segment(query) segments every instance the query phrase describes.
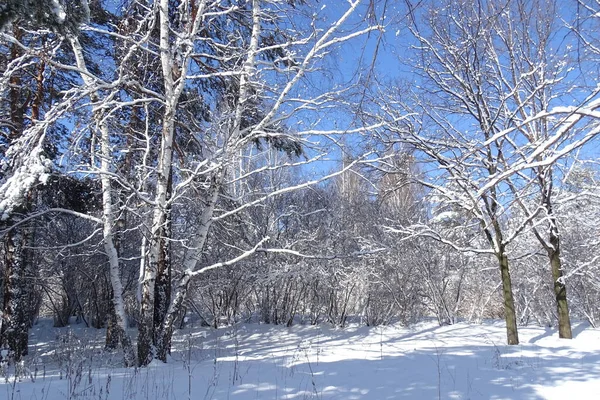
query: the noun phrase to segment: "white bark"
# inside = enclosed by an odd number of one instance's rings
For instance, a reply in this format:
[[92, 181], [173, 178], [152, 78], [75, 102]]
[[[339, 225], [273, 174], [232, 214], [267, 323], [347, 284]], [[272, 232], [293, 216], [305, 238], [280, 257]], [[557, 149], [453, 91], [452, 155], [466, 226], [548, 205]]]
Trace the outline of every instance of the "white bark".
[[[93, 106], [92, 112], [96, 127], [100, 132], [101, 155], [100, 174], [102, 189], [102, 215], [104, 248], [109, 261], [110, 279], [113, 292], [113, 305], [115, 313], [116, 323], [120, 330], [119, 334], [121, 342], [124, 348], [126, 366], [134, 365], [135, 357], [131, 343], [126, 333], [127, 321], [123, 297], [123, 288], [120, 277], [119, 256], [114, 241], [115, 214], [110, 175], [111, 168], [110, 161], [113, 157], [110, 147], [110, 134], [101, 110], [98, 106]], [[88, 71], [83, 55], [83, 50], [77, 37], [71, 37], [70, 40], [78, 68], [83, 71]], [[95, 83], [88, 73], [82, 73], [81, 77], [88, 88], [94, 88]], [[98, 93], [94, 90], [91, 95], [93, 103], [97, 104], [99, 98]]]
[[[144, 269], [141, 284], [141, 308], [140, 334], [138, 340], [138, 350], [140, 354], [140, 364], [145, 365], [153, 359], [155, 351], [151, 343], [154, 337], [153, 326], [155, 287], [158, 266], [165, 227], [167, 223], [169, 205], [172, 200], [169, 196], [169, 178], [172, 167], [176, 109], [182, 92], [185, 86], [190, 54], [192, 50], [191, 41], [199, 29], [206, 7], [206, 1], [201, 1], [196, 11], [195, 19], [191, 24], [186, 38], [181, 38], [172, 46], [171, 41], [171, 28], [169, 18], [169, 0], [162, 0], [158, 3], [160, 47], [160, 56], [165, 95], [165, 108], [162, 120], [161, 148], [158, 157], [157, 180], [152, 223], [148, 247], [148, 262]], [[176, 60], [175, 53], [182, 53], [182, 60]]]
[[217, 219], [221, 219], [262, 202], [274, 196], [308, 187], [338, 174], [334, 173], [323, 179], [318, 179], [290, 187], [281, 189], [215, 217], [213, 215], [227, 171], [227, 162], [235, 159], [244, 145], [262, 135], [265, 128], [271, 124], [293, 88], [309, 70], [312, 62], [323, 54], [324, 50], [333, 45], [378, 28], [372, 27], [340, 37], [334, 37], [344, 23], [358, 8], [360, 1], [351, 2], [348, 10], [323, 33], [308, 52], [295, 73], [280, 91], [273, 105], [269, 111], [256, 126], [249, 128], [250, 132], [242, 132], [241, 124], [244, 113], [249, 111], [247, 105], [252, 86], [257, 71], [257, 57], [261, 50], [259, 46], [261, 30], [261, 13], [260, 0], [252, 0], [252, 29], [245, 61], [239, 74], [240, 78], [240, 84], [234, 116], [222, 150], [223, 163], [210, 184], [210, 197], [205, 206], [201, 218], [201, 222], [193, 240], [189, 244], [183, 263], [183, 274], [178, 283], [163, 326], [163, 331], [168, 333], [172, 326], [173, 317], [177, 312], [186, 295], [188, 286], [192, 277], [209, 270], [231, 264], [252, 254], [258, 250], [259, 246], [245, 252], [231, 260], [198, 269], [198, 261], [201, 255], [213, 221]]

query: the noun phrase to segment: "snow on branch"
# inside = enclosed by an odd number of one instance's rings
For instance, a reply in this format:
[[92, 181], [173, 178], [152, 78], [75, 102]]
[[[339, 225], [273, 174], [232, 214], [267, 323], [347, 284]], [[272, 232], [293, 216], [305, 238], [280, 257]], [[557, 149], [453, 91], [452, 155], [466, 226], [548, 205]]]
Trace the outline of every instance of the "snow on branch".
[[234, 258], [223, 262], [219, 262], [199, 269], [194, 271], [186, 271], [187, 275], [191, 277], [194, 276], [199, 275], [210, 270], [227, 266], [232, 265], [256, 253], [262, 244], [271, 239], [267, 236], [259, 241], [253, 248], [246, 251]]
[[0, 171], [10, 176], [2, 179], [0, 186], [0, 220], [5, 221], [9, 219], [14, 211], [21, 206], [25, 198], [32, 188], [39, 183], [45, 184], [49, 176], [48, 173], [52, 162], [46, 158], [44, 154], [43, 144], [45, 137], [45, 129], [31, 129], [23, 134], [8, 150], [5, 158], [0, 165]]
[[371, 250], [357, 251], [351, 253], [345, 254], [318, 255], [312, 254], [305, 254], [291, 249], [277, 248], [260, 248], [255, 251], [257, 252], [268, 253], [285, 254], [294, 256], [306, 259], [323, 260], [328, 260], [343, 259], [354, 258], [376, 254], [388, 250], [387, 248], [383, 247]]
[[268, 199], [282, 194], [296, 191], [313, 186], [337, 176], [338, 176], [349, 170], [356, 165], [362, 163], [366, 163], [365, 159], [375, 152], [369, 152], [364, 155], [362, 159], [355, 160], [340, 170], [317, 179], [304, 182], [300, 184], [283, 188], [272, 192], [253, 201], [247, 202], [232, 210], [223, 213], [218, 216], [213, 218], [213, 220], [220, 220], [232, 215], [236, 214], [245, 209], [264, 202]]
[[101, 219], [90, 215], [78, 212], [73, 210], [62, 208], [50, 208], [45, 210], [31, 214], [21, 219], [17, 222], [13, 224], [9, 227], [0, 231], [0, 237], [4, 236], [5, 234], [19, 226], [26, 223], [31, 220], [39, 218], [45, 215], [55, 213], [72, 215], [73, 216], [91, 221], [98, 224], [102, 223]]
[[441, 236], [441, 234], [430, 227], [426, 225], [415, 225], [405, 228], [395, 228], [388, 226], [383, 226], [384, 230], [389, 233], [401, 234], [406, 235], [399, 240], [404, 241], [417, 237], [424, 237], [432, 239], [449, 246], [455, 250], [464, 253], [487, 254], [496, 254], [495, 249], [485, 249], [466, 246], [461, 246], [450, 240]]

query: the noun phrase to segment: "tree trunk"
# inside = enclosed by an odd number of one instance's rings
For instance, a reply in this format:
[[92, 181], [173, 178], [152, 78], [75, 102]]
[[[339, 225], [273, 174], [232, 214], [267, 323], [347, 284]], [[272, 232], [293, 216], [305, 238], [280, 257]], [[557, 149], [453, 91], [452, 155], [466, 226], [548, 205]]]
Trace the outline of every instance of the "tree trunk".
[[[553, 227], [550, 230], [550, 243], [551, 247], [548, 250], [553, 279], [553, 283], [557, 309], [558, 318], [559, 338], [568, 339], [572, 339], [572, 333], [568, 306], [566, 286], [563, 280], [563, 275], [560, 254], [560, 239]], [[553, 226], [556, 226], [556, 222], [552, 217], [551, 222]]]
[[[138, 357], [140, 366], [144, 366], [150, 363], [155, 355], [155, 324], [157, 279], [160, 269], [166, 266], [165, 253], [165, 246], [168, 238], [164, 235], [168, 232], [165, 228], [168, 217], [168, 209], [169, 177], [171, 173], [171, 165], [173, 153], [174, 119], [174, 111], [173, 107], [167, 107], [164, 118], [163, 131], [163, 138], [159, 158], [156, 195], [155, 200], [156, 205], [154, 211], [151, 235], [149, 242], [149, 253], [148, 262], [145, 267], [141, 285], [140, 318], [138, 329]], [[160, 282], [161, 288], [164, 289], [164, 282]], [[158, 295], [160, 301], [164, 296]], [[165, 278], [164, 273], [159, 279]], [[162, 314], [162, 310], [157, 313]]]
[[[165, 216], [166, 220], [163, 224], [162, 229], [162, 233], [160, 236], [160, 249], [156, 275], [154, 294], [153, 336], [153, 344], [161, 354], [164, 352], [164, 356], [158, 355], [159, 360], [166, 361], [166, 355], [170, 353], [170, 339], [168, 344], [164, 343], [161, 337], [161, 327], [165, 319], [171, 300], [171, 290], [172, 274], [170, 254], [171, 247], [169, 239], [171, 236], [171, 224], [170, 205]], [[172, 169], [171, 169], [167, 185], [168, 197], [171, 197], [172, 187]]]
[[[27, 354], [28, 342], [28, 333], [30, 325], [30, 318], [28, 311], [30, 307], [30, 298], [32, 294], [31, 285], [32, 281], [27, 279], [27, 262], [32, 260], [25, 254], [24, 247], [31, 238], [27, 227], [19, 227], [8, 232], [4, 239], [4, 255], [3, 304], [0, 327], [0, 347], [7, 347], [13, 351], [16, 360], [20, 360], [22, 356]], [[9, 141], [15, 141], [22, 135], [25, 125], [24, 120], [28, 101], [23, 100], [21, 75], [15, 71], [9, 79], [10, 87], [9, 93], [10, 107], [10, 126]], [[10, 59], [14, 60], [21, 55], [20, 47], [13, 43], [10, 52]], [[22, 32], [15, 24], [13, 31], [15, 39], [21, 40]], [[29, 196], [25, 196], [25, 204], [20, 206], [20, 212], [23, 213], [28, 210]]]
[[188, 291], [190, 281], [192, 277], [206, 240], [210, 228], [215, 207], [218, 200], [223, 178], [225, 174], [221, 171], [213, 182], [209, 200], [203, 211], [201, 218], [200, 228], [191, 244], [189, 249], [183, 262], [184, 273], [177, 284], [173, 298], [170, 303], [159, 331], [155, 334], [157, 339], [156, 345], [157, 357], [165, 362], [171, 342], [175, 319], [180, 311]]
[[138, 366], [146, 366], [151, 362], [154, 356], [153, 341], [154, 336], [153, 329], [153, 320], [154, 298], [153, 289], [154, 291], [154, 284], [144, 277], [144, 281], [142, 289], [142, 298], [140, 304], [140, 319], [138, 323], [138, 338], [137, 342], [138, 362]]
[[[106, 328], [105, 349], [112, 350], [117, 348], [121, 340], [122, 335], [117, 324], [117, 317], [115, 313], [115, 308], [111, 306], [112, 299], [114, 298], [114, 292], [112, 284], [108, 288], [108, 298], [109, 306], [107, 307], [106, 318]], [[122, 254], [123, 250], [122, 246], [123, 240], [123, 233], [126, 226], [127, 210], [122, 210], [119, 217], [115, 222], [114, 244], [117, 254]], [[125, 160], [124, 167], [127, 171], [129, 160], [132, 153], [127, 153]], [[124, 203], [124, 195], [121, 194], [121, 202]]]
[[572, 333], [568, 306], [566, 286], [563, 278], [562, 265], [560, 255], [560, 238], [557, 221], [554, 215], [551, 199], [553, 186], [552, 179], [552, 173], [550, 170], [547, 176], [540, 174], [542, 184], [545, 189], [543, 193], [543, 201], [549, 220], [549, 226], [548, 235], [549, 243], [545, 246], [548, 253], [553, 280], [553, 284], [557, 310], [558, 320], [559, 338], [568, 339], [572, 339]]
[[4, 274], [4, 293], [2, 317], [2, 322], [0, 332], [0, 346], [8, 348], [13, 351], [15, 360], [19, 361], [23, 356], [27, 354], [28, 342], [29, 319], [27, 317], [27, 307], [26, 302], [30, 294], [27, 289], [29, 285], [26, 284], [25, 267], [25, 263], [23, 259], [23, 245], [25, 238], [21, 230], [12, 230], [6, 236], [4, 242], [4, 265], [5, 269]]
[[[118, 329], [116, 326], [116, 317], [114, 312], [114, 308], [112, 304], [107, 308], [106, 317], [106, 330], [105, 345], [105, 349], [110, 350], [118, 349], [117, 348], [119, 344], [119, 338]], [[112, 288], [109, 288], [109, 293], [108, 302], [111, 303], [113, 298], [113, 292]]]
[[503, 292], [504, 310], [507, 334], [507, 343], [510, 345], [515, 345], [519, 344], [517, 325], [517, 321], [514, 303], [510, 273], [509, 268], [508, 259], [504, 251], [502, 251], [498, 256], [501, 274]]
[[[109, 274], [113, 294], [112, 299], [115, 321], [116, 336], [120, 339], [124, 352], [124, 363], [127, 367], [135, 365], [135, 353], [130, 339], [126, 332], [127, 324], [123, 296], [123, 288], [120, 276], [119, 254], [115, 242], [115, 233], [114, 228], [116, 224], [113, 195], [113, 190], [111, 186], [110, 169], [110, 163], [113, 155], [110, 148], [110, 133], [103, 117], [101, 109], [95, 106], [92, 111], [96, 126], [101, 132], [101, 157], [100, 173], [102, 192], [103, 236], [104, 248], [109, 260]], [[83, 50], [79, 41], [75, 36], [70, 39], [78, 68], [82, 71], [81, 78], [90, 89], [94, 88], [95, 82], [90, 76], [83, 55]], [[95, 103], [99, 100], [98, 94], [94, 89], [90, 96]]]
[[[165, 246], [165, 227], [168, 222], [169, 200], [169, 183], [172, 167], [176, 108], [184, 86], [185, 79], [176, 79], [174, 75], [186, 77], [189, 59], [178, 60], [173, 55], [172, 49], [169, 10], [169, 0], [161, 0], [158, 4], [160, 55], [165, 96], [165, 105], [162, 124], [161, 146], [158, 158], [157, 176], [155, 202], [149, 246], [149, 253], [148, 262], [145, 267], [141, 285], [140, 316], [140, 321], [138, 329], [138, 354], [140, 367], [149, 364], [155, 355], [155, 341], [159, 333], [155, 334], [155, 317], [156, 281], [160, 263]], [[203, 11], [198, 11], [199, 15], [194, 15], [193, 30], [198, 28]], [[205, 3], [201, 1], [200, 8], [204, 7]], [[175, 50], [184, 50], [180, 48]]]
[[189, 284], [191, 278], [191, 274], [184, 274], [178, 284], [175, 297], [171, 303], [170, 303], [163, 322], [156, 334], [157, 341], [156, 344], [156, 355], [161, 361], [165, 362], [171, 346], [172, 336], [174, 328], [175, 317], [180, 310], [187, 295]]

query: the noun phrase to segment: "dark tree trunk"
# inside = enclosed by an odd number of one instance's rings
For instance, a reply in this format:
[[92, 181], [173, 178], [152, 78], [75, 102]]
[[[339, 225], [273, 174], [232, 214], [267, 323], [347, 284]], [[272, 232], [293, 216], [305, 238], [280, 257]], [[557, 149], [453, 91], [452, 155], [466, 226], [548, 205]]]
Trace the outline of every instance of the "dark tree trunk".
[[[33, 313], [37, 310], [37, 301], [40, 297], [34, 294], [33, 285], [35, 275], [32, 269], [33, 256], [31, 252], [23, 250], [27, 245], [31, 245], [33, 238], [31, 228], [21, 226], [8, 232], [4, 238], [4, 265], [2, 323], [0, 329], [0, 345], [11, 349], [14, 353], [14, 357], [18, 360], [28, 352], [28, 332], [34, 317]], [[21, 136], [24, 129], [26, 112], [31, 104], [31, 97], [23, 95], [23, 84], [21, 72], [14, 72], [9, 79], [10, 87], [9, 93], [10, 111], [10, 128], [9, 141], [15, 141]], [[43, 75], [44, 65], [41, 61], [37, 75], [37, 85], [33, 105], [35, 116], [39, 116], [43, 93]], [[29, 209], [32, 202], [33, 195], [29, 192], [25, 197], [24, 203], [17, 208], [20, 213], [26, 213]], [[19, 57], [21, 52], [19, 46], [12, 44], [9, 58], [13, 60]], [[22, 31], [15, 24], [13, 32], [15, 39], [22, 40]], [[17, 221], [10, 220], [7, 225]]]
[[[156, 357], [165, 363], [167, 356], [171, 351], [171, 346], [172, 326], [169, 332], [164, 332], [163, 328], [171, 300], [172, 273], [170, 252], [171, 248], [169, 239], [171, 235], [171, 210], [168, 208], [160, 239], [160, 249], [154, 292], [153, 334], [153, 344], [157, 352]], [[171, 197], [172, 189], [172, 168], [171, 170], [167, 185], [167, 196]]]
[[[495, 241], [487, 230], [486, 235], [490, 243], [496, 250], [496, 256], [498, 260], [501, 274], [504, 312], [507, 334], [507, 345], [515, 345], [519, 344], [517, 320], [512, 287], [508, 258], [506, 252], [506, 246], [503, 241], [503, 234], [499, 223], [495, 216], [497, 215], [497, 203], [494, 199], [492, 205], [489, 208], [492, 216], [494, 216], [492, 223], [494, 231]], [[493, 191], [493, 199], [496, 198], [495, 189]], [[490, 172], [494, 172], [492, 169]]]
[[544, 241], [541, 237], [537, 237], [547, 250], [553, 281], [553, 285], [557, 310], [558, 322], [559, 338], [572, 339], [572, 332], [571, 328], [567, 297], [567, 292], [563, 276], [561, 259], [560, 254], [560, 238], [557, 221], [553, 213], [552, 198], [553, 185], [552, 178], [552, 171], [550, 170], [545, 174], [539, 171], [540, 185], [544, 188], [542, 202], [547, 214], [549, 218], [548, 243], [544, 245]]
[[164, 320], [156, 333], [157, 340], [156, 345], [157, 356], [161, 361], [166, 362], [166, 358], [170, 351], [175, 320], [182, 307], [187, 294], [191, 277], [185, 273], [180, 279], [177, 285], [174, 299], [167, 309]]
[[119, 329], [116, 325], [116, 318], [114, 308], [112, 305], [113, 291], [111, 287], [109, 289], [109, 296], [107, 299], [108, 304], [106, 316], [106, 330], [105, 349], [109, 350], [113, 350], [118, 348], [120, 342], [118, 333]]
[[27, 354], [28, 344], [28, 333], [30, 325], [30, 320], [27, 314], [27, 302], [31, 294], [28, 289], [25, 264], [23, 257], [23, 244], [25, 240], [23, 233], [19, 230], [12, 230], [6, 236], [4, 242], [4, 265], [5, 269], [4, 274], [3, 322], [0, 334], [1, 346], [10, 348], [14, 353], [14, 356], [17, 361]]
[[503, 252], [498, 256], [501, 274], [504, 305], [504, 310], [507, 334], [507, 341], [509, 345], [515, 345], [519, 344], [516, 313], [515, 310], [510, 273], [507, 255]]
[[[154, 334], [153, 343], [157, 348], [164, 347], [162, 336], [161, 328], [165, 320], [171, 299], [171, 268], [168, 255], [166, 253], [168, 245], [164, 244], [163, 251], [161, 251], [161, 258], [159, 261], [155, 286], [155, 295], [153, 325]], [[166, 361], [166, 354], [170, 354], [170, 344], [162, 350], [166, 352], [164, 358], [159, 356], [160, 360]], [[162, 346], [158, 346], [160, 342]]]
[[[566, 286], [562, 278], [563, 278], [562, 266], [560, 256], [560, 239], [553, 228], [550, 229], [550, 242], [551, 248], [548, 249], [548, 253], [552, 272], [554, 290], [557, 308], [559, 334], [559, 338], [572, 339], [572, 333], [568, 306]], [[556, 221], [552, 221], [555, 227]]]
[[154, 336], [153, 329], [153, 300], [147, 292], [149, 288], [153, 288], [154, 284], [147, 279], [146, 280], [142, 289], [142, 298], [140, 306], [140, 319], [138, 323], [138, 337], [137, 344], [138, 360], [139, 366], [146, 366], [151, 362], [154, 355], [153, 352], [153, 340]]
[[[171, 248], [169, 239], [171, 234], [171, 218], [170, 211], [168, 209], [161, 238], [159, 258], [157, 266], [157, 272], [155, 284], [154, 297], [153, 331], [154, 331], [153, 343], [157, 350], [160, 346], [165, 353], [165, 357], [159, 357], [161, 360], [166, 361], [166, 354], [170, 354], [170, 340], [166, 349], [162, 336], [161, 328], [165, 320], [171, 300], [171, 291], [172, 273], [170, 252]], [[168, 181], [169, 197], [171, 193], [172, 183], [172, 171]]]

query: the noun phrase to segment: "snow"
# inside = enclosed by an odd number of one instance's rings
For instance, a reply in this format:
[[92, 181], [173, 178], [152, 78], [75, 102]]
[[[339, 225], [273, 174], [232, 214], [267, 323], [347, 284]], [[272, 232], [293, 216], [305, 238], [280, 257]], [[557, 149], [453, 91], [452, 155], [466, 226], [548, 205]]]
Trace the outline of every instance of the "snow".
[[56, 16], [59, 23], [64, 23], [66, 16], [64, 9], [58, 0], [53, 0], [51, 1], [52, 11]]
[[[0, 221], [4, 221], [10, 218], [12, 212], [22, 204], [26, 195], [38, 182], [44, 184], [46, 183], [49, 177], [48, 172], [51, 164], [43, 154], [43, 147], [40, 145], [34, 148], [30, 153], [26, 155], [24, 160], [19, 160], [21, 163], [10, 176], [3, 181], [0, 181]], [[13, 152], [18, 151], [20, 147], [16, 146], [8, 150]]]
[[600, 399], [600, 331], [582, 323], [574, 323], [575, 338], [571, 341], [558, 339], [555, 328], [525, 327], [520, 328], [521, 346], [505, 346], [505, 328], [499, 321], [477, 325], [463, 323], [440, 327], [433, 322], [424, 322], [408, 328], [398, 326], [376, 327], [351, 326], [345, 329], [336, 329], [326, 326], [294, 326], [290, 328], [267, 325], [243, 324], [221, 329], [195, 328], [179, 331], [174, 338], [175, 350], [168, 364], [156, 363], [141, 369], [126, 369], [115, 366], [122, 359], [118, 354], [101, 351], [104, 331], [79, 327], [56, 329], [42, 323], [34, 328], [31, 349], [25, 363], [29, 373], [36, 371], [36, 378], [26, 377], [15, 383], [13, 379], [0, 380], [0, 393], [18, 393], [17, 399], [43, 398], [53, 400], [66, 398], [151, 399], [303, 399], [307, 398], [338, 399], [560, 399], [566, 396], [579, 399]]
[[441, 222], [447, 223], [459, 220], [460, 216], [458, 212], [452, 211], [445, 211], [436, 215], [432, 220], [433, 223], [443, 223]]

